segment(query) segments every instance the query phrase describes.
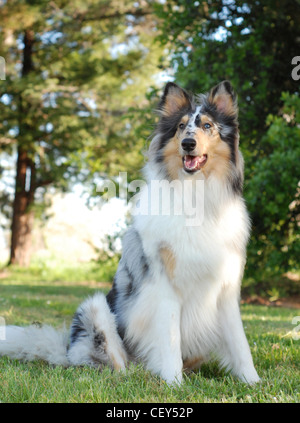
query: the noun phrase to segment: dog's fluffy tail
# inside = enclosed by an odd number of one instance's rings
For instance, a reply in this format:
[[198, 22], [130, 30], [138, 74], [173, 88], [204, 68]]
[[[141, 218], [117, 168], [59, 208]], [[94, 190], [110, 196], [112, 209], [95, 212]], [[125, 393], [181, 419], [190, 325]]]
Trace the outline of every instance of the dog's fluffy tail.
[[55, 365], [68, 366], [67, 349], [69, 335], [66, 329], [57, 330], [49, 326], [42, 326], [32, 325], [27, 327], [7, 326], [5, 329], [5, 336], [3, 340], [0, 340], [0, 355], [6, 355], [12, 358], [28, 361], [39, 360], [43, 360]]
[[12, 358], [28, 361], [39, 360], [43, 360], [54, 365], [70, 366], [71, 365], [89, 365], [95, 367], [100, 367], [105, 364], [117, 370], [125, 369], [126, 363], [126, 353], [121, 339], [117, 331], [117, 326], [115, 321], [115, 317], [110, 310], [104, 295], [99, 293], [88, 299], [81, 304], [74, 316], [70, 331], [65, 329], [57, 330], [50, 326], [41, 326], [33, 325], [25, 327], [10, 326], [6, 327], [4, 340], [0, 340], [0, 356], [6, 355]]
[[110, 310], [105, 297], [103, 294], [98, 293], [81, 304], [75, 315], [71, 326], [70, 339], [70, 346], [68, 352], [68, 358], [71, 364], [76, 365], [81, 365], [85, 364], [94, 367], [100, 367], [104, 364], [109, 366], [114, 369], [121, 370], [125, 368], [127, 359], [122, 340], [118, 333], [114, 314]]

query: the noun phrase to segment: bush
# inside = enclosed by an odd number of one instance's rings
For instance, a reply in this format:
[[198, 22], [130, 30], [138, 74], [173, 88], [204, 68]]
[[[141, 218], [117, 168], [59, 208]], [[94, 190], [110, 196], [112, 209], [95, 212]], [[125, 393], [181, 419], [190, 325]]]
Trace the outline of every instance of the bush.
[[300, 190], [300, 142], [300, 101], [299, 96], [282, 93], [283, 107], [279, 116], [272, 115], [268, 116], [267, 121], [268, 128], [264, 137], [262, 138], [256, 160], [252, 160], [253, 165], [250, 169], [246, 167], [246, 176], [245, 195], [252, 222], [252, 235], [249, 247], [246, 274], [254, 276], [259, 274], [260, 280], [270, 277], [275, 274], [280, 275], [297, 268], [300, 254], [299, 232], [300, 200], [299, 196]]

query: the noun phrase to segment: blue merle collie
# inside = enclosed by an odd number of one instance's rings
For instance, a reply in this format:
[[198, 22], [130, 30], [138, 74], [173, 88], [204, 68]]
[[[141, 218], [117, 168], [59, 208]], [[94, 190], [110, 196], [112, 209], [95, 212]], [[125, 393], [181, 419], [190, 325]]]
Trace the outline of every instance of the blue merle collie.
[[[200, 368], [203, 362], [213, 359], [247, 384], [259, 381], [244, 332], [239, 309], [240, 288], [246, 257], [246, 246], [249, 235], [249, 220], [242, 195], [243, 175], [243, 159], [239, 150], [238, 110], [236, 96], [229, 81], [223, 81], [205, 95], [192, 96], [174, 83], [167, 83], [158, 108], [160, 119], [150, 145], [145, 172], [146, 185], [139, 194], [139, 204], [150, 203], [151, 212], [135, 214], [133, 224], [123, 239], [123, 252], [112, 288], [107, 296], [99, 293], [85, 300], [75, 313], [70, 331], [58, 331], [49, 326], [6, 327], [6, 340], [0, 341], [0, 354], [26, 360], [43, 359], [53, 364], [68, 365], [86, 365], [100, 368], [105, 364], [116, 370], [124, 370], [128, 361], [139, 362], [169, 383], [181, 383], [183, 371]], [[173, 204], [182, 204], [183, 194], [190, 190], [192, 201], [184, 206], [181, 213], [159, 213], [161, 195], [149, 195], [152, 181], [164, 181], [172, 184], [172, 194], [168, 201]], [[197, 220], [189, 221], [192, 204], [198, 204], [202, 211]]]

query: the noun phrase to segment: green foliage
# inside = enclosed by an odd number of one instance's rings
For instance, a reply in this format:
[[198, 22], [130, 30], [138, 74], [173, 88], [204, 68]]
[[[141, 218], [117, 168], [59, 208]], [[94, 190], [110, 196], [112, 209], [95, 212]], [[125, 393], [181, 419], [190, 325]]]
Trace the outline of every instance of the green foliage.
[[248, 265], [255, 269], [255, 263], [259, 263], [259, 270], [264, 269], [264, 275], [269, 277], [272, 272], [281, 274], [291, 269], [297, 269], [300, 253], [299, 217], [300, 209], [299, 193], [300, 167], [299, 159], [300, 155], [300, 146], [299, 142], [300, 136], [300, 100], [298, 96], [283, 93], [282, 98], [284, 105], [280, 115], [269, 115], [267, 121], [269, 126], [261, 142], [264, 147], [265, 153], [256, 159], [251, 168], [247, 169], [245, 193], [247, 202], [253, 222], [253, 231], [256, 236], [252, 238], [249, 249]]

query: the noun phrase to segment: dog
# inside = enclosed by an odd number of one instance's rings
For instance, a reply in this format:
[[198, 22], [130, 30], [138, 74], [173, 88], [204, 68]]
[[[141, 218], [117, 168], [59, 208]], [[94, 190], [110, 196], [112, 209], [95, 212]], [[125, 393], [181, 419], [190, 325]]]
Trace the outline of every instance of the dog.
[[[246, 246], [249, 238], [250, 224], [243, 196], [243, 160], [239, 147], [239, 134], [237, 97], [229, 81], [223, 81], [205, 94], [193, 96], [173, 82], [167, 83], [158, 106], [159, 120], [148, 151], [148, 159], [144, 172], [147, 184], [138, 195], [140, 211], [134, 215], [133, 223], [123, 238], [123, 251], [111, 290], [107, 295], [98, 293], [84, 301], [76, 311], [69, 331], [58, 331], [48, 326], [8, 327], [6, 340], [0, 341], [0, 354], [26, 360], [43, 359], [53, 364], [68, 365], [86, 365], [98, 368], [107, 365], [116, 370], [125, 370], [128, 362], [139, 362], [170, 384], [181, 383], [184, 371], [199, 369], [203, 363], [213, 359], [239, 379], [250, 384], [258, 382], [259, 378], [254, 366], [249, 346], [244, 332], [239, 308], [240, 290], [246, 258]], [[159, 194], [154, 188], [161, 182]]]

